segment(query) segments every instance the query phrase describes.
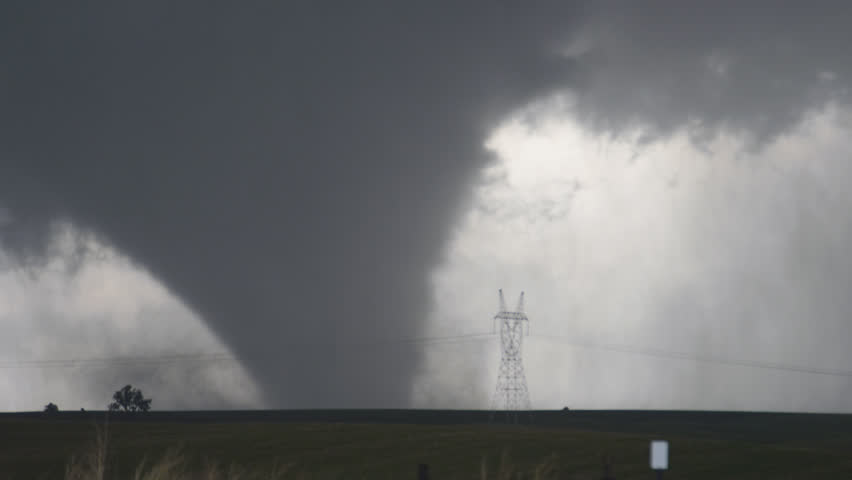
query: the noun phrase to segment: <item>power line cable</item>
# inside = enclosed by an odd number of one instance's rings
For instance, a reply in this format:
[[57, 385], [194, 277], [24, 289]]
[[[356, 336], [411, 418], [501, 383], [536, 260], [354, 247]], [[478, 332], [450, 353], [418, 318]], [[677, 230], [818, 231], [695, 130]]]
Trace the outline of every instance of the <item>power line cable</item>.
[[[579, 341], [567, 336], [540, 334], [529, 335], [531, 339], [553, 340], [573, 347], [596, 350], [603, 350], [652, 357], [743, 367], [852, 378], [852, 371], [745, 359], [739, 359], [708, 355], [698, 355], [689, 353], [635, 345], [599, 343]], [[44, 359], [22, 360], [0, 362], [0, 369], [31, 368], [60, 368], [159, 365], [199, 362], [238, 362], [238, 358], [226, 352], [214, 352], [210, 353], [172, 354], [141, 356], [122, 356], [58, 359]], [[291, 346], [360, 347], [398, 346], [403, 345], [420, 345], [424, 346], [459, 343], [497, 338], [495, 333], [474, 333], [457, 335], [428, 337], [416, 337], [397, 339], [386, 339], [358, 342], [290, 342]]]
[[852, 371], [846, 370], [822, 368], [789, 364], [743, 359], [736, 359], [707, 355], [698, 355], [682, 352], [646, 347], [615, 344], [600, 344], [573, 340], [572, 337], [551, 335], [531, 335], [531, 338], [557, 340], [567, 345], [582, 348], [614, 351], [618, 352], [662, 358], [684, 360], [706, 363], [785, 371], [843, 377], [852, 377]]
[[[22, 360], [0, 362], [0, 369], [23, 368], [65, 368], [128, 365], [158, 365], [193, 362], [238, 361], [238, 358], [226, 352], [214, 352], [212, 353], [175, 354], [168, 354], [141, 356], [121, 356], [78, 358], [58, 359], [44, 359]], [[458, 343], [492, 338], [495, 334], [489, 333], [475, 333], [448, 336], [430, 337], [416, 337], [397, 339], [389, 339], [358, 342], [288, 342], [291, 346], [356, 347], [370, 347], [402, 345], [429, 345], [451, 343]]]

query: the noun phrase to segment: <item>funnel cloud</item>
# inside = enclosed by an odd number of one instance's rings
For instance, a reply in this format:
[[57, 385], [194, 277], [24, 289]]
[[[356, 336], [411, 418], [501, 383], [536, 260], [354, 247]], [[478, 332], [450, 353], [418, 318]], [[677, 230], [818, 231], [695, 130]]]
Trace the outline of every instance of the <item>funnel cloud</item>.
[[417, 350], [346, 347], [350, 343], [417, 336], [431, 304], [426, 272], [439, 260], [446, 235], [465, 197], [465, 187], [487, 159], [480, 141], [499, 114], [570, 78], [570, 64], [554, 54], [553, 41], [573, 20], [573, 8], [561, 9], [558, 22], [548, 16], [504, 9], [459, 8], [449, 11], [388, 5], [326, 7], [285, 4], [237, 7], [224, 4], [108, 4], [84, 10], [62, 5], [43, 8], [33, 2], [13, 2], [2, 7], [2, 143], [0, 201], [16, 219], [3, 229], [3, 246], [28, 259], [38, 259], [55, 220], [68, 220], [139, 263], [188, 304], [237, 355], [262, 388], [268, 405], [294, 407], [396, 407], [408, 405], [411, 378], [419, 363]]

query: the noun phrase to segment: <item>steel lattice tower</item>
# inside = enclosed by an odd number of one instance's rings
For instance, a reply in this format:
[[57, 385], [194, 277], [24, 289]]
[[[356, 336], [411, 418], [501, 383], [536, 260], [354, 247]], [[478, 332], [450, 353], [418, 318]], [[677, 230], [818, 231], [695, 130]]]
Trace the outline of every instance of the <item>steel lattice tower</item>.
[[522, 360], [522, 344], [525, 324], [528, 332], [529, 326], [528, 318], [524, 312], [524, 293], [521, 292], [516, 311], [507, 310], [502, 290], [499, 290], [500, 309], [493, 319], [500, 322], [500, 334], [502, 350], [501, 360], [496, 389], [492, 403], [492, 410], [496, 410], [501, 406], [507, 411], [530, 410], [531, 406]]

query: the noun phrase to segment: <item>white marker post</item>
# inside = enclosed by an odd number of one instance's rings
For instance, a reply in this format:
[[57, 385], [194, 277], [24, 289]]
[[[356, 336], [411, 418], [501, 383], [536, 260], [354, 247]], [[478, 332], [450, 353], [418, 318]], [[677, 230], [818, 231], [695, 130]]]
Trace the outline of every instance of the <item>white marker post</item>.
[[650, 450], [650, 460], [651, 468], [657, 471], [657, 478], [661, 480], [663, 477], [663, 472], [668, 469], [668, 441], [654, 440], [656, 441], [651, 441]]

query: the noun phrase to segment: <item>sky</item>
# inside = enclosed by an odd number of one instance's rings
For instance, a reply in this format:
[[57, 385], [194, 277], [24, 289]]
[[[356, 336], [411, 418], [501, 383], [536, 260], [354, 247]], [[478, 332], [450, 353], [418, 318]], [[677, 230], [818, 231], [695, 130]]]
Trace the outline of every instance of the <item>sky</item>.
[[[37, 409], [50, 401], [69, 408], [100, 408], [125, 382], [141, 386], [158, 408], [401, 407], [489, 408], [500, 350], [494, 337], [454, 342], [405, 342], [400, 340], [490, 333], [500, 287], [512, 298], [525, 290], [530, 324], [524, 357], [533, 407], [850, 411], [852, 361], [852, 307], [845, 293], [852, 271], [846, 248], [852, 238], [848, 128], [851, 66], [846, 58], [852, 9], [841, 2], [726, 2], [698, 10], [673, 1], [613, 2], [560, 2], [534, 9], [448, 4], [413, 7], [379, 2], [331, 9], [314, 4], [106, 4], [81, 8], [12, 1], [0, 7], [0, 326], [0, 410]], [[694, 361], [698, 357], [806, 367], [833, 375]], [[593, 348], [590, 344], [684, 352], [681, 360]]]

